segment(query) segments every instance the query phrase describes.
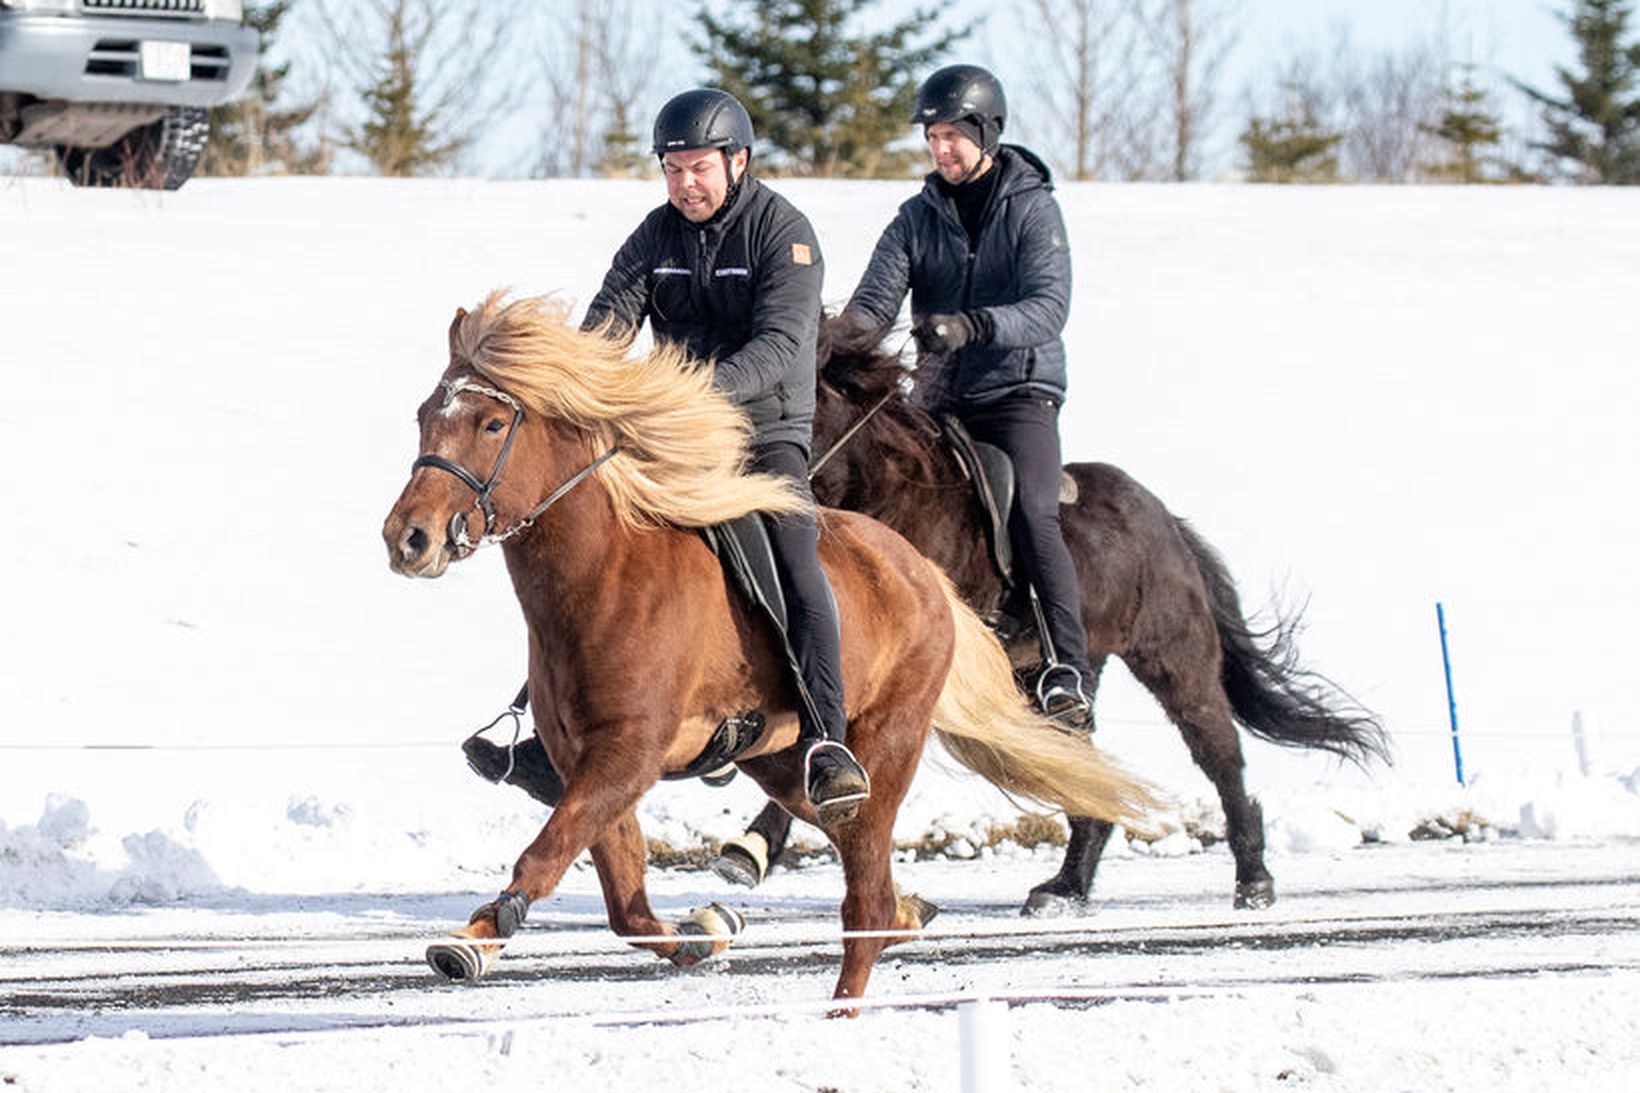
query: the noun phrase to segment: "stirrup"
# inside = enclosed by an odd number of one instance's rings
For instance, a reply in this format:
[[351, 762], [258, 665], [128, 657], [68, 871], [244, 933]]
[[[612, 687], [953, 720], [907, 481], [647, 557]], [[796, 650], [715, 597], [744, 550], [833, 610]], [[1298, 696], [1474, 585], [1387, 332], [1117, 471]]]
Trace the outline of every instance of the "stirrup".
[[1039, 707], [1047, 717], [1073, 729], [1087, 729], [1092, 721], [1092, 705], [1082, 688], [1080, 671], [1069, 664], [1053, 664], [1039, 676], [1036, 685], [1036, 695]]
[[732, 761], [700, 775], [700, 779], [708, 786], [714, 788], [719, 788], [728, 784], [735, 778], [738, 772], [738, 768]]
[[823, 824], [839, 822], [853, 818], [859, 807], [870, 795], [870, 776], [844, 743], [827, 739], [816, 741], [808, 747], [804, 757], [804, 779], [805, 795]]
[[[496, 784], [506, 781], [515, 771], [514, 752], [522, 737], [523, 719], [527, 701], [526, 692], [522, 690], [518, 698], [487, 724], [474, 731], [463, 741], [462, 748], [470, 768], [481, 778]], [[493, 744], [483, 736], [509, 716], [512, 720], [512, 741], [505, 747]]]

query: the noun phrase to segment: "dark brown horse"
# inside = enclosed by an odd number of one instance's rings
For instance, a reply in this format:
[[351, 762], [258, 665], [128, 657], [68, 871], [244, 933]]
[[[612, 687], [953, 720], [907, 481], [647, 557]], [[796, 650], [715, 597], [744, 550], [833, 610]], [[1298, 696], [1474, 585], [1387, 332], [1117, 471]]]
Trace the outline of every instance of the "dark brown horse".
[[[769, 728], [737, 761], [787, 813], [820, 824], [802, 789], [794, 687], [767, 622], [740, 601], [698, 529], [753, 511], [790, 512], [802, 503], [780, 479], [745, 474], [745, 421], [712, 386], [709, 373], [669, 350], [627, 360], [616, 344], [565, 325], [563, 311], [541, 299], [506, 302], [493, 294], [473, 312], [459, 311], [450, 329], [450, 362], [433, 394], [419, 407], [420, 455], [383, 528], [392, 569], [408, 576], [437, 577], [485, 541], [499, 541], [529, 632], [529, 692], [537, 734], [564, 783], [563, 795], [538, 837], [522, 852], [507, 887], [450, 940], [430, 947], [429, 963], [450, 978], [474, 978], [486, 972], [533, 902], [551, 894], [573, 859], [590, 848], [614, 931], [680, 965], [725, 949], [739, 917], [719, 907], [677, 928], [654, 915], [644, 891], [645, 847], [635, 808], [657, 779], [689, 768], [724, 719], [755, 709]], [[896, 894], [890, 868], [892, 824], [932, 724], [955, 757], [1012, 794], [1110, 818], [1132, 816], [1146, 801], [1143, 791], [1107, 767], [1092, 747], [1035, 716], [1016, 690], [1006, 654], [941, 573], [892, 530], [859, 513], [823, 512], [820, 553], [839, 604], [850, 745], [869, 772], [873, 791], [855, 815], [822, 823], [842, 860], [846, 891], [840, 910], [847, 935], [835, 997], [859, 997], [886, 940], [860, 932], [920, 929], [929, 906]]]
[[[1108, 463], [1076, 463], [1065, 467], [1061, 520], [1082, 586], [1082, 614], [1096, 676], [1109, 656], [1117, 656], [1158, 701], [1220, 796], [1236, 870], [1234, 906], [1263, 907], [1275, 900], [1273, 880], [1265, 865], [1262, 811], [1246, 790], [1238, 725], [1274, 744], [1327, 751], [1361, 763], [1389, 754], [1380, 725], [1327, 680], [1300, 667], [1293, 644], [1296, 617], [1256, 632], [1244, 618], [1233, 580], [1215, 551], [1138, 482]], [[837, 446], [818, 468], [811, 483], [821, 503], [874, 516], [898, 531], [945, 570], [969, 605], [1008, 635], [1008, 650], [1024, 680], [1040, 667], [1040, 651], [1021, 585], [1007, 582], [993, 561], [975, 489], [934, 419], [900, 389], [908, 373], [896, 357], [881, 352], [879, 332], [858, 332], [832, 319], [825, 327], [815, 435], [817, 452]], [[1073, 818], [1061, 872], [1032, 890], [1023, 910], [1032, 914], [1084, 903], [1113, 825], [1103, 819]], [[718, 866], [723, 875], [754, 885], [784, 844], [792, 817], [770, 806], [727, 849]]]

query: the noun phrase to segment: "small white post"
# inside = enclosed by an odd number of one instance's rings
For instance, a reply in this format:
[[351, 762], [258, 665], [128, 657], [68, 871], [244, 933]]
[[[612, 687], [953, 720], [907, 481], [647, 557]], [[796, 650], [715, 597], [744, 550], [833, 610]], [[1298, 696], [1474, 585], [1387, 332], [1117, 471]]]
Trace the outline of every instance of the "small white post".
[[1572, 720], [1572, 733], [1581, 775], [1587, 778], [1590, 774], [1590, 763], [1581, 710], [1573, 711]]
[[1010, 1088], [1011, 1039], [1008, 1024], [1008, 1003], [981, 996], [958, 1004], [958, 1010], [961, 1047], [961, 1093], [1006, 1093]]

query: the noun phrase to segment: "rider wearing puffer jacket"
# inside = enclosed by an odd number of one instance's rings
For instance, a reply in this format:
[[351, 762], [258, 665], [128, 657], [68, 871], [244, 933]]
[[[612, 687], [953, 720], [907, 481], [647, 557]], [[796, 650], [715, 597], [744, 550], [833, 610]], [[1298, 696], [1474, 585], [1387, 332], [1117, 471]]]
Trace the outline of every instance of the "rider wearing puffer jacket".
[[974, 65], [952, 65], [935, 72], [921, 85], [911, 123], [922, 125], [934, 167], [919, 194], [904, 203], [879, 239], [869, 263], [841, 318], [847, 325], [881, 331], [893, 324], [909, 291], [914, 333], [923, 355], [917, 387], [931, 410], [956, 415], [975, 439], [1004, 449], [1015, 464], [1018, 498], [1010, 519], [1010, 536], [1043, 611], [1046, 665], [1036, 689], [1044, 711], [1068, 724], [1085, 728], [1092, 712], [1084, 685], [1093, 682], [1081, 612], [1080, 584], [1061, 530], [1058, 498], [1062, 463], [1057, 417], [1066, 392], [1066, 356], [1061, 336], [1070, 302], [1070, 262], [1066, 234], [1048, 168], [1028, 149], [999, 143], [1007, 112], [1002, 86], [989, 71]]

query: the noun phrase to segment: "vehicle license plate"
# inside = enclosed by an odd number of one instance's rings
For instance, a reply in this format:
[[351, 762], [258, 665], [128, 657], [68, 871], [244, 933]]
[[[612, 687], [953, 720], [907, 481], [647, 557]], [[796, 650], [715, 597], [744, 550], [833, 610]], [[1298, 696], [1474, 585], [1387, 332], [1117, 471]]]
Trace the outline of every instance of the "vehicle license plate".
[[188, 80], [191, 75], [190, 44], [183, 42], [155, 41], [141, 41], [140, 46], [140, 74], [143, 79], [175, 82]]

